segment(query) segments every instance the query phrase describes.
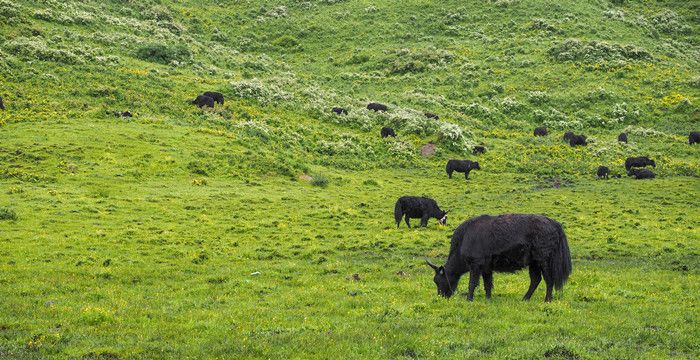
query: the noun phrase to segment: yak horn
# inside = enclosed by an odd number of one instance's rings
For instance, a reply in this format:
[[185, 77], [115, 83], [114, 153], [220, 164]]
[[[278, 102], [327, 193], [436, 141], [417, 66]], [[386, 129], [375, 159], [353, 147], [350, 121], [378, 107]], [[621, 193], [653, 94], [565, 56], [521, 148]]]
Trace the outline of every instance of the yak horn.
[[439, 267], [430, 262], [428, 259], [425, 259], [426, 263], [432, 268], [436, 271], [437, 271]]

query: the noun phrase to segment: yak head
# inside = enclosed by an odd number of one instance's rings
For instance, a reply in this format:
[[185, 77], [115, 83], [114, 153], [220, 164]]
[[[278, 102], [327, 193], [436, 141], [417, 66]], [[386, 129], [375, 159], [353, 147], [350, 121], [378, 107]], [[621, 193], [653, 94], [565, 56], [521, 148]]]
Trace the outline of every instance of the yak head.
[[437, 291], [438, 295], [448, 298], [452, 296], [454, 292], [446, 273], [444, 266], [438, 266], [433, 264], [426, 259], [426, 263], [435, 271], [434, 281], [437, 286]]
[[438, 220], [438, 223], [441, 225], [447, 225], [447, 217], [448, 211], [441, 211], [441, 214]]
[[481, 169], [478, 162], [474, 162], [473, 161], [472, 166], [471, 168], [474, 169], [481, 170]]
[[654, 160], [650, 160], [650, 165], [654, 167], [656, 167], [656, 164]]

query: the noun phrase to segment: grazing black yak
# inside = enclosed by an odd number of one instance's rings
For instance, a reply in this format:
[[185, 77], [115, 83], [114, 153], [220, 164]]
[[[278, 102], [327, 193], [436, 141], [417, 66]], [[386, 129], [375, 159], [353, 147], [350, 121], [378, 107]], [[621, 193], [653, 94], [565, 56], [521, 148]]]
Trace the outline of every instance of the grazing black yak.
[[628, 170], [628, 176], [633, 176], [637, 179], [651, 179], [655, 178], [656, 175], [650, 170], [646, 168], [633, 168]]
[[385, 138], [389, 136], [396, 137], [396, 135], [393, 129], [394, 128], [387, 127], [383, 127], [381, 130], [381, 137], [384, 138]]
[[421, 218], [421, 227], [426, 227], [430, 217], [438, 219], [439, 224], [443, 225], [447, 225], [447, 211], [441, 210], [435, 200], [426, 197], [402, 196], [396, 201], [394, 214], [397, 228], [400, 226], [401, 219], [405, 216], [405, 221], [408, 227], [410, 228], [409, 218]]
[[349, 112], [345, 109], [340, 107], [333, 107], [331, 111], [338, 115], [343, 115], [343, 114], [347, 115], [348, 113]]
[[563, 140], [568, 143], [575, 134], [574, 133], [569, 131], [570, 132], [566, 132], [563, 137]]
[[628, 141], [627, 134], [623, 132], [624, 133], [619, 134], [618, 137], [618, 142], [622, 142], [627, 143]]
[[[122, 112], [118, 111], [114, 111], [110, 113], [117, 117], [132, 117], [132, 114], [128, 111]], [[107, 114], [110, 114], [109, 110], [108, 112], [107, 110]]]
[[446, 171], [450, 180], [454, 171], [461, 172], [465, 173], [465, 179], [468, 179], [469, 174], [471, 170], [480, 170], [479, 162], [473, 162], [469, 160], [448, 160], [446, 167]]
[[485, 153], [486, 150], [484, 146], [474, 146], [472, 149], [472, 151], [474, 155], [481, 154]]
[[630, 157], [626, 159], [625, 164], [625, 168], [628, 172], [631, 168], [636, 167], [642, 167], [651, 166], [655, 167], [655, 161], [650, 159], [645, 156], [641, 156], [643, 157]]
[[0, 110], [5, 110], [5, 109], [1, 95], [0, 97]]
[[547, 136], [548, 134], [548, 132], [546, 128], [542, 127], [539, 127], [534, 129], [534, 136]]
[[203, 95], [211, 98], [217, 103], [221, 105], [224, 105], [224, 96], [222, 93], [218, 92], [204, 92]]
[[597, 174], [598, 178], [603, 178], [608, 179], [609, 177], [609, 168], [605, 166], [599, 166], [597, 170]]
[[478, 285], [480, 276], [483, 276], [486, 298], [490, 299], [493, 286], [493, 272], [513, 272], [528, 267], [530, 276], [530, 286], [523, 299], [529, 300], [543, 277], [547, 286], [545, 301], [552, 301], [552, 288], [561, 290], [572, 270], [572, 265], [566, 236], [560, 223], [541, 215], [519, 214], [508, 214], [497, 216], [484, 215], [472, 218], [462, 223], [453, 233], [449, 255], [444, 266], [436, 266], [426, 260], [435, 271], [434, 281], [437, 286], [438, 294], [448, 298], [456, 291], [460, 278], [464, 273], [469, 272], [469, 283], [467, 299], [472, 302], [475, 289]]
[[204, 95], [198, 95], [196, 99], [192, 101], [192, 104], [194, 104], [201, 108], [205, 106], [213, 108], [214, 106], [214, 99], [208, 96]]
[[428, 118], [432, 119], [439, 120], [439, 116], [436, 114], [429, 112], [425, 112], [424, 115]]
[[[690, 132], [688, 141], [690, 145], [697, 144], [695, 143], [700, 143], [700, 132], [694, 131], [692, 132]], [[1, 104], [1, 98], [0, 100], [0, 106]]]
[[378, 103], [372, 102], [367, 105], [367, 109], [372, 110], [377, 112], [380, 111], [385, 112], [389, 109], [388, 108], [386, 105]]
[[569, 142], [570, 146], [574, 147], [577, 146], [586, 146], [587, 144], [586, 137], [583, 135], [574, 135], [570, 137]]

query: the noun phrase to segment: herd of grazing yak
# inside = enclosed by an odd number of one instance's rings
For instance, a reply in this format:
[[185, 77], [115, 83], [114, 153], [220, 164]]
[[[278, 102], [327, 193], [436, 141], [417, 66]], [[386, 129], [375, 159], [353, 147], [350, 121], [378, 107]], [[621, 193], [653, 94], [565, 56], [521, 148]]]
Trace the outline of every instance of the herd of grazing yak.
[[[481, 215], [464, 221], [453, 233], [448, 258], [442, 267], [425, 260], [435, 273], [434, 279], [439, 296], [449, 297], [454, 293], [463, 274], [469, 272], [469, 281], [467, 299], [472, 302], [475, 289], [483, 276], [486, 299], [490, 298], [493, 285], [493, 272], [514, 272], [528, 267], [531, 285], [522, 299], [529, 300], [543, 278], [546, 285], [545, 301], [551, 301], [553, 289], [561, 290], [572, 270], [571, 259], [567, 239], [561, 224], [545, 216], [530, 214], [506, 214], [497, 216]], [[426, 227], [430, 218], [437, 218], [440, 225], [447, 225], [447, 211], [441, 210], [436, 201], [427, 197], [403, 196], [396, 201], [394, 213], [396, 223], [398, 228], [403, 218], [410, 229], [410, 218], [420, 218], [420, 227]], [[628, 175], [639, 179], [651, 179], [656, 175], [645, 166], [656, 166], [655, 162], [647, 157], [629, 157], [624, 164]], [[478, 162], [451, 159], [447, 162], [446, 171], [450, 179], [453, 172], [463, 172], [468, 181], [470, 171], [481, 169]], [[190, 103], [201, 108], [224, 104], [224, 95], [219, 92], [204, 92]], [[585, 136], [567, 132], [562, 138], [572, 146], [583, 146], [587, 144]], [[387, 112], [388, 106], [373, 102], [367, 105], [368, 110]], [[597, 177], [607, 179], [610, 171], [606, 166], [600, 166], [597, 171]], [[690, 132], [688, 143], [692, 145], [700, 142], [700, 132]], [[383, 127], [380, 133], [382, 138], [397, 136], [392, 128]], [[539, 127], [534, 130], [534, 136], [548, 136], [547, 128]], [[335, 107], [331, 111], [339, 116], [349, 114], [345, 108]], [[475, 146], [472, 150], [475, 155], [486, 152], [485, 146]], [[113, 115], [120, 117], [133, 117], [130, 112], [114, 111]], [[618, 136], [618, 141], [627, 143], [627, 134], [623, 133]], [[426, 111], [425, 116], [432, 119], [439, 119], [438, 115]], [[6, 109], [0, 96], [0, 110]]]
[[[553, 289], [561, 290], [573, 269], [567, 239], [561, 224], [543, 215], [527, 214], [505, 214], [496, 216], [482, 215], [466, 220], [453, 232], [448, 259], [442, 267], [425, 260], [435, 273], [433, 280], [437, 286], [438, 295], [446, 297], [453, 295], [463, 274], [469, 272], [469, 281], [467, 299], [472, 302], [474, 291], [483, 277], [486, 299], [491, 297], [494, 272], [514, 272], [528, 267], [531, 283], [523, 299], [529, 300], [543, 278], [546, 285], [545, 301], [551, 301]], [[448, 211], [441, 210], [435, 200], [426, 197], [402, 196], [396, 202], [394, 212], [395, 221], [398, 229], [403, 218], [410, 229], [410, 219], [420, 219], [420, 226], [426, 228], [429, 218], [436, 218], [441, 225], [447, 225]], [[655, 162], [647, 157], [629, 157], [624, 164], [628, 175], [639, 179], [651, 179], [656, 175], [645, 166], [656, 166]], [[481, 170], [479, 163], [474, 161], [450, 159], [445, 168], [450, 179], [454, 171], [463, 173], [468, 181], [470, 170]], [[214, 107], [215, 103], [224, 104], [223, 94], [216, 92], [205, 92], [191, 102], [200, 107]], [[562, 138], [573, 147], [587, 145], [587, 136], [566, 132]], [[379, 112], [387, 112], [389, 107], [380, 103], [372, 102], [367, 105], [367, 109]], [[384, 127], [379, 131], [382, 138], [397, 136], [393, 128]], [[607, 179], [610, 171], [607, 166], [600, 166], [597, 171], [597, 177]], [[700, 132], [690, 132], [688, 144], [700, 143]], [[348, 110], [341, 107], [334, 107], [330, 110], [338, 116], [348, 115]], [[534, 130], [534, 136], [548, 136], [548, 131], [543, 126]], [[483, 154], [487, 149], [480, 145], [472, 148], [473, 155]], [[440, 116], [426, 111], [425, 117], [438, 120]], [[627, 133], [620, 133], [618, 141], [627, 143]]]

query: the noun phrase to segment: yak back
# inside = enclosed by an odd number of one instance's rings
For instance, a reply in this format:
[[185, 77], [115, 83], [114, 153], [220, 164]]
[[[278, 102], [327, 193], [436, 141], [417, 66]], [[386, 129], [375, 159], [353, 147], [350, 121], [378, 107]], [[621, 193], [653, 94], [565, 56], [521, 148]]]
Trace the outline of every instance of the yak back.
[[492, 266], [494, 271], [516, 271], [528, 265], [531, 256], [538, 261], [547, 261], [560, 245], [561, 224], [542, 215], [520, 214], [506, 214], [497, 216], [483, 215], [469, 219], [460, 225], [455, 231], [451, 240], [451, 246], [448, 262], [456, 261], [464, 266], [474, 262]]

